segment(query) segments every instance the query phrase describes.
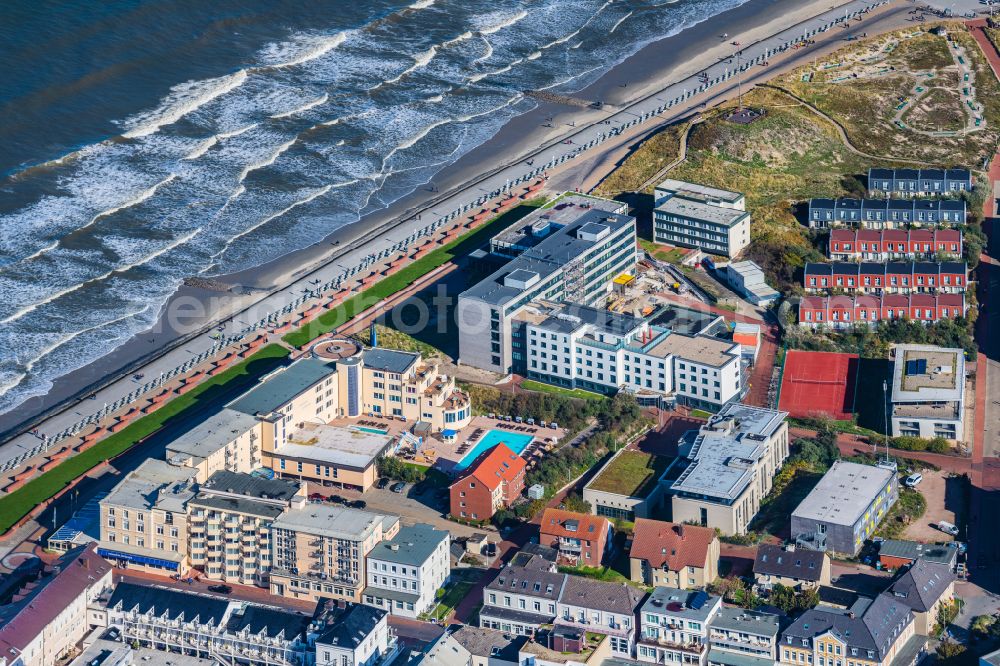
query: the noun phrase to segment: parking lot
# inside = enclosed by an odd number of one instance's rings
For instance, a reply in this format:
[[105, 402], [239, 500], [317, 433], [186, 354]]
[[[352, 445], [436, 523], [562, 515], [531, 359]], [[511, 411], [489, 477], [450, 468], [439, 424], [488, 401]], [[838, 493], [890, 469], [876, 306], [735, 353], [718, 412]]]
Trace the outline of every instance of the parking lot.
[[948, 472], [927, 470], [922, 472], [923, 480], [916, 488], [926, 500], [927, 510], [922, 518], [911, 523], [905, 530], [905, 538], [921, 542], [935, 542], [950, 541], [954, 538], [932, 526], [943, 520], [957, 525], [956, 512], [961, 510], [962, 496], [961, 480], [957, 478], [949, 478]]
[[449, 531], [453, 537], [465, 537], [477, 533], [496, 531], [492, 528], [472, 527], [460, 524], [447, 519], [448, 503], [447, 488], [436, 488], [430, 485], [418, 486], [408, 483], [402, 493], [395, 493], [390, 490], [396, 482], [391, 482], [385, 489], [374, 487], [364, 493], [339, 489], [325, 488], [310, 483], [309, 493], [318, 492], [324, 495], [338, 495], [347, 500], [363, 500], [366, 504], [365, 510], [381, 513], [400, 516], [405, 524], [426, 523], [440, 529]]

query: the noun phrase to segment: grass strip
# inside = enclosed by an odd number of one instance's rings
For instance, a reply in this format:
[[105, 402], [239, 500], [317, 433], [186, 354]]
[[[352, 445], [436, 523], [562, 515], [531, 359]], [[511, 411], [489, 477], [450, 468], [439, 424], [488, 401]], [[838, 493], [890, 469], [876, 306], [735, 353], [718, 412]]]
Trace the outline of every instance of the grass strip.
[[545, 203], [545, 198], [536, 198], [524, 202], [488, 221], [477, 229], [467, 232], [449, 243], [430, 252], [425, 256], [409, 264], [397, 272], [381, 280], [318, 317], [304, 326], [288, 333], [282, 338], [286, 343], [299, 348], [320, 336], [334, 330], [374, 304], [399, 292], [433, 270], [479, 247], [500, 228], [512, 224]]
[[264, 347], [248, 358], [207, 380], [189, 392], [176, 397], [162, 405], [159, 409], [135, 421], [120, 431], [111, 435], [33, 479], [20, 488], [0, 499], [0, 534], [4, 533], [37, 506], [56, 495], [68, 484], [106, 460], [116, 457], [166, 426], [190, 419], [214, 405], [224, 404], [253, 384], [262, 376], [284, 363], [289, 351], [279, 345], [273, 344]]
[[606, 398], [603, 395], [581, 389], [570, 389], [563, 387], [548, 384], [532, 380], [525, 380], [521, 382], [520, 387], [526, 390], [563, 396], [570, 398], [593, 400], [602, 400]]

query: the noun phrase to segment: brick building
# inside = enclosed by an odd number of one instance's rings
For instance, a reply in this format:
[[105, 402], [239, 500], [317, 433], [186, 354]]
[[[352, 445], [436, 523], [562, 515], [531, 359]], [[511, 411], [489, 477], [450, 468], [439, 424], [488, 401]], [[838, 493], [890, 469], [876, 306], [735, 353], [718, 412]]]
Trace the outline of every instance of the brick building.
[[873, 324], [879, 321], [905, 319], [929, 323], [945, 319], [965, 316], [966, 306], [964, 294], [889, 294], [884, 296], [866, 295], [805, 296], [801, 299], [799, 307], [799, 325], [817, 327], [830, 326], [836, 328], [848, 328], [855, 324]]
[[570, 565], [599, 566], [610, 546], [611, 523], [607, 518], [546, 507], [539, 526], [539, 543], [554, 548], [558, 551], [560, 561]]
[[963, 249], [963, 239], [961, 230], [951, 229], [890, 229], [882, 230], [860, 229], [833, 229], [830, 233], [828, 248], [828, 255], [831, 260], [862, 261], [884, 261], [913, 258], [931, 259], [940, 256], [961, 257]]
[[450, 512], [453, 517], [482, 521], [489, 520], [498, 509], [507, 507], [521, 495], [524, 487], [526, 463], [505, 444], [500, 443], [482, 455], [470, 465], [464, 475], [450, 486]]
[[964, 293], [967, 287], [967, 265], [963, 262], [899, 262], [877, 263], [833, 262], [829, 263], [807, 263], [804, 269], [803, 285], [807, 292], [819, 293], [837, 290], [853, 293], [868, 293], [872, 294], [893, 293], [901, 294], [918, 293]]

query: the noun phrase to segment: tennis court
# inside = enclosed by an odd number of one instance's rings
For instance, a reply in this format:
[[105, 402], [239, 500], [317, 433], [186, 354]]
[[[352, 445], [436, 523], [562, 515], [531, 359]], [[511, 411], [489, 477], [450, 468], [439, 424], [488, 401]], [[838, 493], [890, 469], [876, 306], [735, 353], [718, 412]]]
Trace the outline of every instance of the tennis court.
[[851, 419], [853, 414], [859, 361], [858, 355], [830, 352], [814, 352], [798, 350], [788, 350], [786, 357], [780, 391], [779, 408], [795, 418], [827, 417], [837, 420]]

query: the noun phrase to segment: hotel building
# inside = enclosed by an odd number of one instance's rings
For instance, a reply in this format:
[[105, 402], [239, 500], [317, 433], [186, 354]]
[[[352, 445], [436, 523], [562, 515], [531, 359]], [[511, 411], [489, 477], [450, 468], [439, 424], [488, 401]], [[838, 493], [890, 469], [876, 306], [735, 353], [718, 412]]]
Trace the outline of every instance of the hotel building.
[[654, 189], [655, 207], [653, 211], [653, 229], [655, 242], [685, 247], [697, 248], [713, 254], [735, 257], [750, 243], [750, 215], [745, 210], [745, 199], [742, 194], [696, 184], [668, 179]]

